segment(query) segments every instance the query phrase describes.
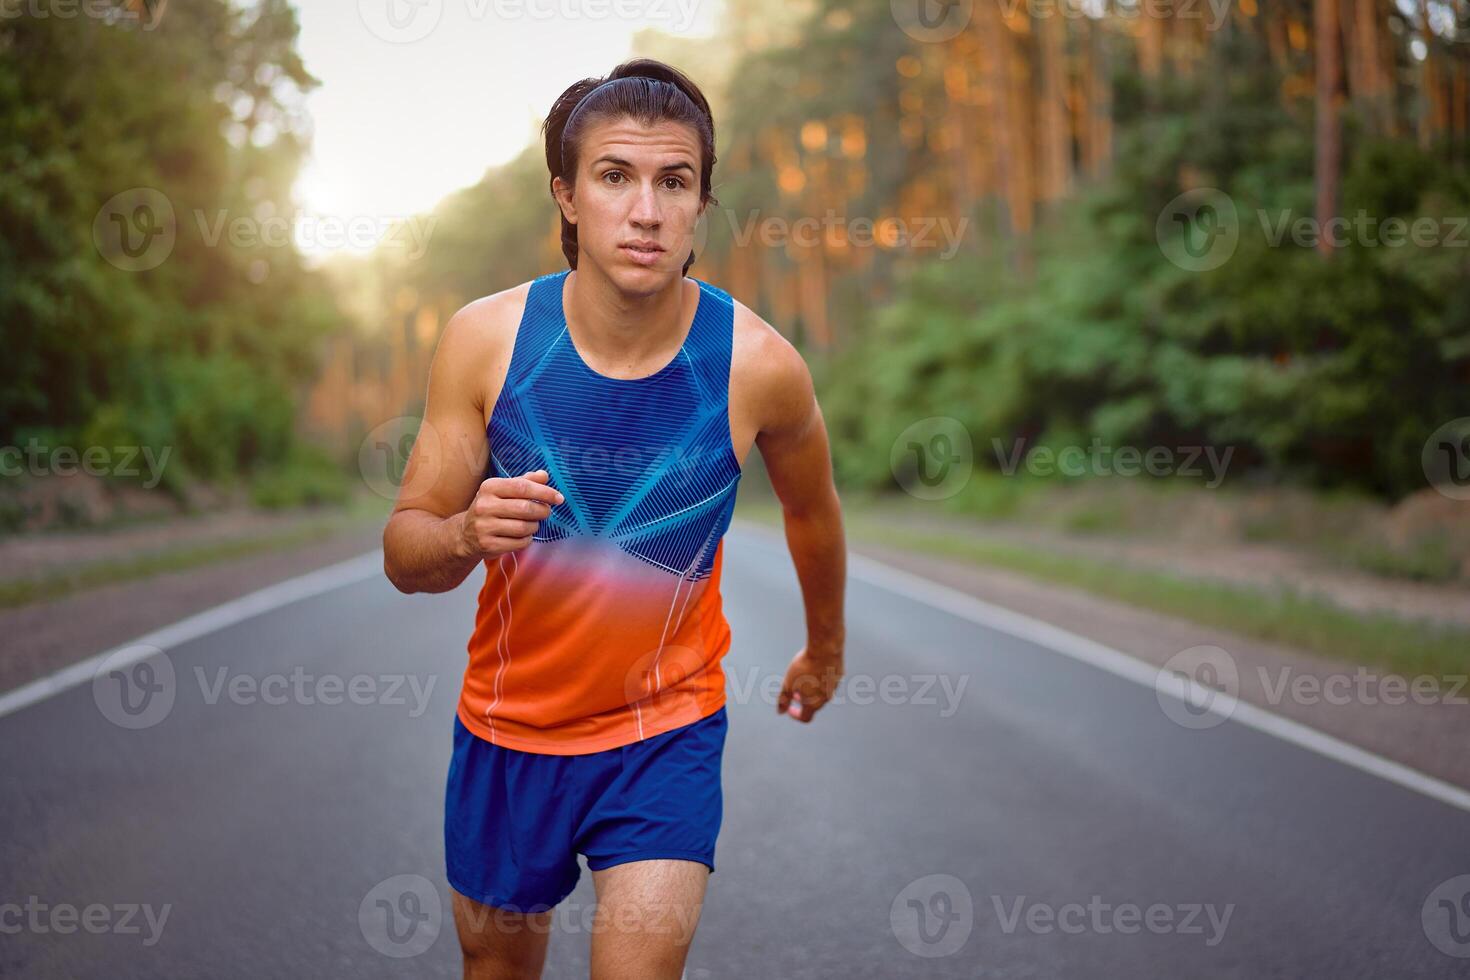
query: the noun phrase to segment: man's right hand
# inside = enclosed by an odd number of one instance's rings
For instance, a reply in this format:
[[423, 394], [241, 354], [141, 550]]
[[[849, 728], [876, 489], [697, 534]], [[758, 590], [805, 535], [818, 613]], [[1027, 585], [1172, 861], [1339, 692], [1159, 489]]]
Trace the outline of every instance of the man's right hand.
[[521, 550], [528, 546], [541, 521], [548, 517], [552, 506], [563, 503], [564, 495], [550, 486], [547, 470], [535, 470], [514, 478], [488, 478], [481, 483], [470, 506], [459, 515], [461, 531], [458, 544], [462, 556], [483, 559]]

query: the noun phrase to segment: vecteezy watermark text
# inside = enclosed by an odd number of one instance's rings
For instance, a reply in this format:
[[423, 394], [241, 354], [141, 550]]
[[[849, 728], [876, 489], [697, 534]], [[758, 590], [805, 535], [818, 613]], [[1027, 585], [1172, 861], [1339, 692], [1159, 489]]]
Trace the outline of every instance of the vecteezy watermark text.
[[172, 909], [171, 902], [156, 907], [148, 903], [91, 903], [81, 906], [70, 903], [48, 903], [36, 895], [31, 895], [23, 902], [0, 902], [0, 935], [16, 935], [21, 933], [69, 935], [80, 931], [96, 935], [143, 935], [142, 946], [151, 947], [158, 943]]
[[[999, 9], [1008, 21], [1018, 20], [1023, 13], [1032, 22], [1056, 16], [1069, 19], [1098, 18], [1104, 14], [1121, 21], [1137, 19], [1166, 19], [1178, 21], [1204, 21], [1204, 30], [1213, 32], [1224, 25], [1232, 0], [1124, 0], [1110, 5], [1100, 0], [999, 0]], [[921, 43], [941, 43], [957, 36], [969, 26], [973, 16], [974, 0], [890, 0], [890, 9], [894, 20], [905, 33]]]
[[1339, 249], [1354, 244], [1366, 247], [1383, 247], [1396, 248], [1408, 244], [1424, 247], [1470, 248], [1469, 218], [1463, 216], [1402, 218], [1396, 216], [1380, 219], [1360, 208], [1353, 217], [1340, 216], [1321, 221], [1311, 215], [1296, 215], [1291, 209], [1281, 209], [1273, 214], [1260, 208], [1257, 213], [1265, 240], [1273, 247], [1278, 247], [1287, 239], [1300, 248], [1315, 248], [1322, 240]]
[[133, 5], [120, 3], [116, 0], [0, 0], [0, 21], [25, 17], [40, 19], [54, 18], [64, 20], [86, 17], [114, 24], [125, 21], [141, 21], [142, 29], [149, 32], [157, 27], [162, 18], [166, 0], [153, 0], [142, 5], [142, 10]]
[[1241, 671], [1234, 656], [1216, 645], [1199, 645], [1176, 653], [1160, 668], [1155, 678], [1155, 690], [1162, 711], [1178, 725], [1192, 729], [1209, 729], [1224, 723], [1233, 715], [1242, 693], [1244, 680], [1254, 680], [1254, 696], [1273, 708], [1284, 704], [1339, 707], [1348, 706], [1450, 705], [1460, 707], [1470, 704], [1470, 675], [1452, 674], [1408, 676], [1358, 667], [1351, 671], [1318, 672], [1302, 670], [1289, 664], [1273, 668], [1257, 664], [1253, 671]]
[[1018, 439], [1008, 451], [1001, 439], [993, 439], [992, 444], [999, 469], [1005, 476], [1013, 476], [1023, 466], [1030, 475], [1080, 477], [1090, 475], [1136, 476], [1145, 473], [1157, 477], [1171, 476], [1193, 478], [1207, 475], [1199, 463], [1206, 463], [1210, 478], [1204, 485], [1212, 490], [1222, 483], [1234, 451], [1234, 447], [1226, 447], [1222, 453], [1213, 446], [1154, 446], [1145, 450], [1132, 446], [1112, 447], [1095, 436], [1087, 447], [1074, 445], [1059, 447], [1039, 446], [1027, 449], [1026, 440]]
[[[350, 215], [314, 214], [299, 209], [277, 212], [273, 202], [262, 201], [252, 213], [240, 214], [222, 208], [211, 212], [196, 208], [189, 212], [200, 242], [209, 249], [225, 244], [235, 249], [287, 249], [293, 246], [309, 251], [401, 249], [412, 262], [424, 257], [438, 220], [435, 215], [356, 214]], [[188, 226], [165, 193], [150, 187], [134, 187], [114, 195], [100, 207], [93, 220], [93, 242], [100, 255], [112, 265], [127, 272], [143, 272], [159, 267], [170, 257], [177, 244], [180, 231]]]
[[806, 216], [789, 219], [783, 216], [761, 217], [760, 210], [754, 210], [741, 222], [733, 211], [726, 211], [733, 242], [737, 247], [748, 247], [752, 242], [767, 247], [782, 247], [789, 244], [799, 248], [815, 248], [835, 244], [850, 245], [854, 247], [921, 250], [942, 248], [937, 257], [946, 260], [953, 257], [959, 249], [970, 220], [964, 215], [953, 221], [948, 216], [868, 218], [842, 215], [829, 208], [822, 217]]
[[228, 667], [220, 666], [211, 674], [197, 665], [194, 670], [205, 704], [215, 705], [223, 699], [237, 705], [356, 705], [410, 706], [409, 717], [416, 718], [424, 714], [438, 676], [431, 674], [425, 678], [412, 674], [357, 674], [347, 678], [334, 674], [309, 674], [301, 666], [294, 667], [289, 674], [277, 672], [258, 677], [242, 673], [231, 674]]
[[1114, 933], [1128, 935], [1146, 932], [1157, 935], [1203, 935], [1205, 947], [1213, 948], [1223, 940], [1235, 907], [1232, 902], [1219, 907], [1212, 903], [1153, 903], [1143, 906], [1133, 902], [1109, 902], [1099, 895], [1091, 895], [1086, 903], [1070, 902], [1058, 905], [1028, 900], [1027, 896], [1006, 897], [992, 894], [991, 901], [1002, 932], [1009, 935], [1021, 930], [1038, 936], [1057, 932], [1070, 935], [1088, 934], [1105, 935]]
[[[1313, 249], [1325, 244], [1335, 248], [1399, 248], [1410, 245], [1422, 248], [1470, 248], [1470, 216], [1378, 216], [1360, 208], [1353, 214], [1322, 218], [1288, 209], [1256, 208], [1255, 215], [1262, 241], [1273, 250], [1288, 244], [1301, 249]], [[1155, 225], [1156, 240], [1166, 259], [1186, 271], [1203, 272], [1218, 268], [1233, 258], [1243, 234], [1251, 230], [1232, 197], [1218, 188], [1202, 187], [1190, 189], [1171, 200], [1161, 211]]]
[[415, 261], [425, 254], [438, 219], [432, 215], [354, 215], [350, 216], [311, 214], [302, 211], [259, 217], [252, 215], [232, 215], [223, 209], [207, 214], [200, 208], [192, 212], [201, 240], [210, 248], [217, 247], [222, 240], [237, 248], [286, 248], [294, 244], [308, 250], [335, 250], [349, 247], [362, 251], [378, 248], [403, 249], [408, 260]]
[[136, 477], [142, 475], [137, 465], [140, 460], [145, 464], [148, 476], [141, 486], [151, 490], [159, 484], [173, 446], [164, 446], [157, 450], [150, 446], [90, 446], [83, 448], [66, 445], [52, 446], [43, 444], [33, 436], [24, 446], [0, 446], [0, 477], [15, 477], [27, 473], [33, 476], [52, 475], [70, 475], [79, 472], [94, 476]]
[[[895, 673], [876, 675], [859, 672], [844, 674], [827, 705], [865, 705], [910, 706], [935, 709], [939, 718], [951, 718], [958, 710], [970, 678], [970, 674], [916, 673], [909, 674]], [[727, 697], [738, 704], [747, 704], [756, 700], [773, 706], [777, 705], [785, 674], [767, 672], [763, 676], [759, 667], [754, 665], [742, 672], [727, 670]]]
[[[551, 21], [561, 24], [578, 21], [618, 20], [643, 24], [658, 24], [669, 33], [683, 34], [693, 26], [700, 0], [463, 0], [462, 15], [475, 23], [491, 18], [498, 22], [518, 20]], [[357, 0], [359, 16], [367, 30], [383, 41], [394, 44], [409, 44], [423, 39], [435, 31], [443, 18], [446, 0]]]
[[[362, 706], [407, 707], [411, 718], [423, 716], [437, 680], [437, 674], [420, 675], [395, 673], [342, 675], [309, 672], [302, 666], [257, 675], [233, 671], [228, 665], [207, 669], [196, 665], [193, 670], [203, 704], [211, 707], [225, 702], [239, 706]], [[151, 728], [167, 718], [183, 691], [171, 657], [161, 649], [147, 643], [118, 649], [98, 665], [93, 676], [93, 698], [100, 712], [116, 726], [132, 730]]]
[[[1205, 946], [1212, 948], [1223, 942], [1236, 905], [1192, 902], [1156, 902], [1112, 901], [1096, 893], [1081, 901], [1053, 903], [1021, 895], [990, 894], [989, 902], [1001, 934], [1132, 935], [1142, 933], [1201, 937]], [[952, 956], [965, 947], [982, 907], [977, 905], [966, 883], [952, 874], [929, 874], [906, 884], [890, 905], [890, 926], [897, 941], [915, 956], [930, 958]]]

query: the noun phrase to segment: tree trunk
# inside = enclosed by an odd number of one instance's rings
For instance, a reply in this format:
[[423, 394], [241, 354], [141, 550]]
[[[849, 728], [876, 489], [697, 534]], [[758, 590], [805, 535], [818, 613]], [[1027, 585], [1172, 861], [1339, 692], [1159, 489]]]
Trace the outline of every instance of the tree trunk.
[[1057, 200], [1070, 190], [1072, 158], [1071, 120], [1067, 102], [1067, 75], [1065, 59], [1066, 21], [1058, 15], [1039, 19], [1042, 92], [1041, 150], [1043, 175], [1040, 197], [1046, 201]]
[[1339, 42], [1340, 38], [1338, 0], [1314, 0], [1314, 15], [1316, 94], [1315, 160], [1316, 214], [1319, 229], [1318, 248], [1326, 255], [1332, 251], [1333, 245], [1327, 232], [1328, 222], [1337, 215], [1341, 149], [1339, 107], [1340, 61]]
[[1357, 94], [1373, 131], [1381, 135], [1388, 131], [1391, 108], [1385, 103], [1385, 94], [1390, 91], [1382, 58], [1382, 44], [1379, 0], [1354, 0], [1353, 37], [1354, 64], [1350, 76], [1357, 88]]
[[1420, 0], [1417, 5], [1419, 37], [1425, 47], [1425, 53], [1420, 72], [1420, 100], [1418, 122], [1418, 140], [1421, 148], [1428, 149], [1433, 140], [1438, 107], [1434, 51], [1434, 36], [1428, 25], [1428, 0]]

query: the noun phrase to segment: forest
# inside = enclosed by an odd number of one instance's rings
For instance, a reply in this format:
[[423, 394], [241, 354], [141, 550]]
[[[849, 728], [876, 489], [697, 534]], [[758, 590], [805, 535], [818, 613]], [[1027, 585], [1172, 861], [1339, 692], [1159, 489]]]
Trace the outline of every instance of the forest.
[[[729, 290], [799, 344], [818, 378], [839, 477], [850, 488], [892, 487], [889, 448], [905, 425], [929, 416], [951, 418], [987, 447], [1206, 446], [1231, 454], [1230, 481], [1346, 489], [1391, 501], [1425, 487], [1429, 435], [1470, 413], [1470, 10], [1462, 0], [1145, 0], [1004, 0], [946, 5], [728, 0], [720, 34], [705, 39], [644, 32], [632, 52], [679, 63], [710, 93], [717, 125], [716, 199], [701, 228], [692, 274]], [[439, 327], [463, 303], [561, 265], [539, 145], [437, 205], [423, 255], [393, 249], [311, 265], [289, 245], [221, 235], [212, 215], [286, 216], [310, 134], [301, 103], [315, 83], [296, 54], [296, 14], [285, 0], [176, 4], [155, 24], [153, 3], [128, 0], [115, 20], [17, 17], [0, 21], [0, 228], [0, 317], [10, 353], [0, 400], [0, 440], [172, 447], [165, 490], [200, 481], [301, 485], [330, 496], [328, 469], [355, 461], [364, 432], [421, 408], [424, 372]], [[167, 240], [167, 260], [141, 264], [117, 243]], [[139, 187], [161, 192], [163, 206], [137, 197]]]
[[307, 267], [291, 242], [229, 234], [220, 217], [264, 219], [293, 210], [291, 192], [305, 149], [301, 96], [315, 84], [296, 53], [296, 14], [285, 0], [267, 0], [244, 7], [217, 1], [172, 5], [156, 25], [149, 17], [155, 3], [133, 0], [112, 21], [74, 14], [0, 18], [0, 324], [7, 352], [0, 396], [0, 445], [142, 447], [172, 456], [162, 473], [162, 489], [180, 495], [193, 483], [240, 484], [290, 465], [327, 469], [332, 454], [298, 435], [298, 411], [320, 370], [323, 341], [342, 321], [327, 280]]

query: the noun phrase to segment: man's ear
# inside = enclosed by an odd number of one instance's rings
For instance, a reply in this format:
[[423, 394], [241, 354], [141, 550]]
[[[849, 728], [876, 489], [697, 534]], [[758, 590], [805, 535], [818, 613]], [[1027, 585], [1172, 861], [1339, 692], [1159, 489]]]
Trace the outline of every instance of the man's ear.
[[559, 177], [554, 177], [552, 181], [552, 192], [563, 215], [570, 224], [576, 225], [576, 209], [574, 199], [574, 186]]

